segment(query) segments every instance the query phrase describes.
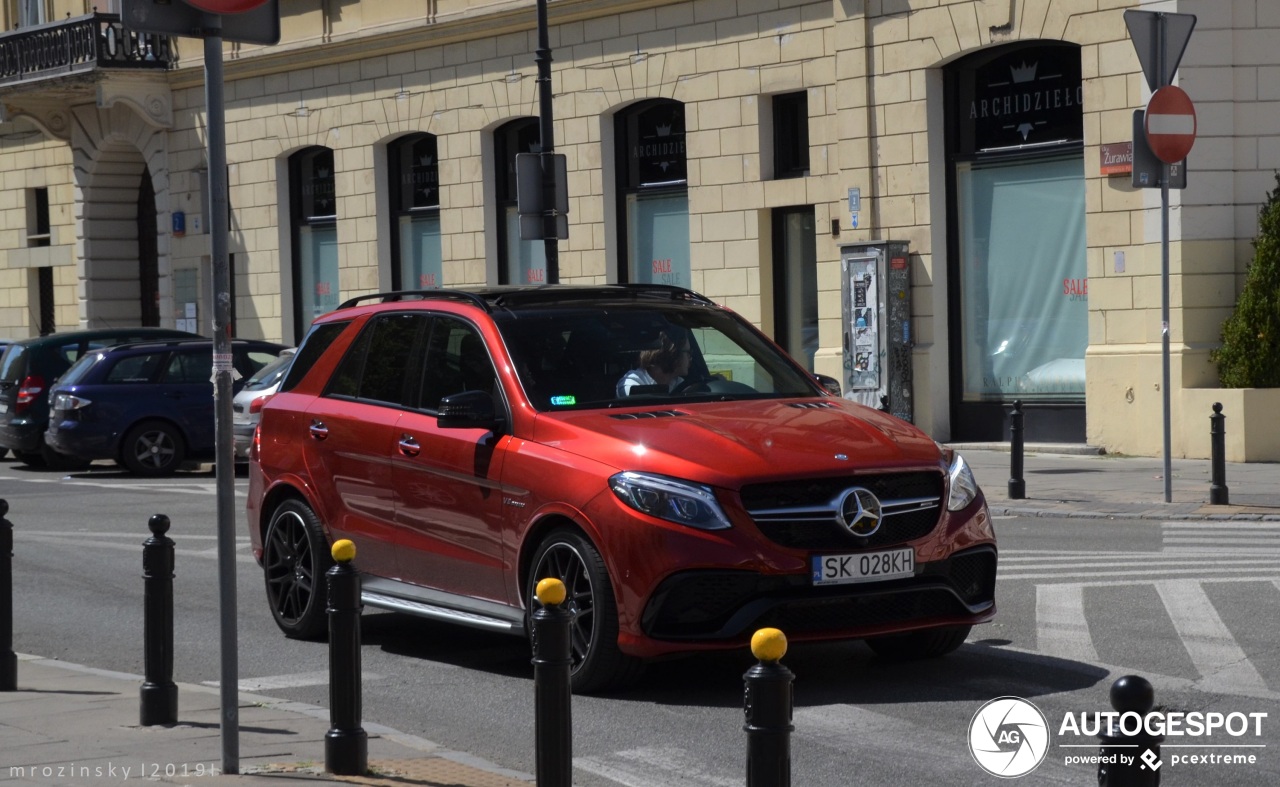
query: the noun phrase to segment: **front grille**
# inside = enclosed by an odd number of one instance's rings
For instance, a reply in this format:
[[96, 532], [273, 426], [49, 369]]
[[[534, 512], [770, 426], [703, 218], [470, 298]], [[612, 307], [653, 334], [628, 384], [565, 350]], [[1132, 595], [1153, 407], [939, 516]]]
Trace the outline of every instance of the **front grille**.
[[[741, 495], [744, 506], [761, 532], [774, 543], [784, 547], [809, 550], [847, 550], [871, 548], [903, 543], [923, 537], [936, 527], [940, 519], [943, 482], [941, 472], [917, 472], [846, 477], [750, 485], [743, 489]], [[881, 527], [869, 537], [854, 536], [837, 518], [840, 497], [851, 487], [867, 488], [881, 501], [884, 511]]]

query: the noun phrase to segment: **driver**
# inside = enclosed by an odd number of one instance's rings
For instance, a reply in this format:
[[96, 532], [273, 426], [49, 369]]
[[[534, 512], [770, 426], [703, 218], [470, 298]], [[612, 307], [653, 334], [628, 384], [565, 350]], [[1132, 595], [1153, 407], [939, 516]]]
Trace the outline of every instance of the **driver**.
[[637, 367], [627, 372], [617, 383], [616, 392], [619, 398], [630, 395], [632, 388], [638, 386], [665, 385], [668, 391], [673, 391], [681, 384], [688, 373], [691, 359], [690, 341], [687, 335], [664, 330], [659, 334], [659, 347], [641, 351], [638, 358]]

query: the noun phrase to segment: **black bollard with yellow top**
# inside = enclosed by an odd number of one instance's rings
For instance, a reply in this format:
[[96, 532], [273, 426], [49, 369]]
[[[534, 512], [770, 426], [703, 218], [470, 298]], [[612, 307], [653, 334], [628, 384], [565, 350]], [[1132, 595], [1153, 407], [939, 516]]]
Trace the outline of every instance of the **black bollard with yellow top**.
[[790, 735], [794, 728], [792, 721], [794, 674], [779, 662], [788, 648], [784, 633], [775, 628], [764, 628], [754, 632], [750, 649], [759, 662], [744, 674], [745, 692], [745, 730], [748, 736], [746, 778], [746, 787], [791, 787]]
[[325, 771], [338, 775], [365, 775], [367, 771], [367, 734], [361, 725], [361, 688], [360, 615], [362, 607], [359, 575], [352, 564], [356, 551], [354, 543], [342, 538], [333, 544], [331, 552], [335, 565], [327, 571], [330, 666], [330, 705], [331, 727], [325, 735]]
[[562, 580], [546, 577], [538, 582], [534, 593], [542, 606], [532, 615], [533, 661], [535, 669], [535, 716], [536, 784], [540, 787], [572, 787], [571, 665], [572, 661], [570, 630], [572, 614], [562, 606], [567, 595]]

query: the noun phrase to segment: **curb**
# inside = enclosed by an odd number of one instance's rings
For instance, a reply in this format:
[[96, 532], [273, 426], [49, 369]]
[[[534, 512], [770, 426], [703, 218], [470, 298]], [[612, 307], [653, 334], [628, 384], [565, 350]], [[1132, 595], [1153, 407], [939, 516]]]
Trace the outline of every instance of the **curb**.
[[1130, 519], [1184, 521], [1223, 521], [1280, 522], [1280, 514], [1236, 513], [1163, 512], [1146, 509], [1139, 511], [1087, 511], [992, 505], [989, 501], [988, 508], [993, 515], [1045, 518], [1090, 519]]

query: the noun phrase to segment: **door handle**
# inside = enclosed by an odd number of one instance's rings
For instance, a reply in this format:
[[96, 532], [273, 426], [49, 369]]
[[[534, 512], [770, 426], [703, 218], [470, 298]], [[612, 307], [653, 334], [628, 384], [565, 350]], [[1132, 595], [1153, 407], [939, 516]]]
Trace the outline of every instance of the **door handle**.
[[322, 422], [317, 420], [313, 420], [309, 428], [309, 432], [313, 438], [320, 440], [326, 439], [330, 431]]
[[403, 433], [398, 443], [399, 450], [402, 454], [408, 457], [415, 457], [419, 455], [421, 451], [421, 447], [413, 436]]

